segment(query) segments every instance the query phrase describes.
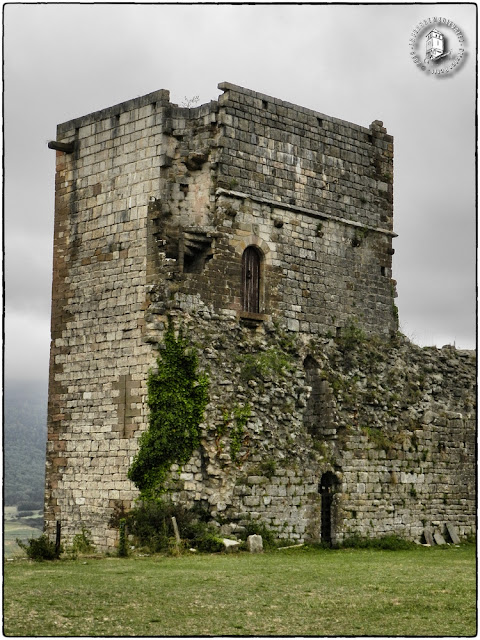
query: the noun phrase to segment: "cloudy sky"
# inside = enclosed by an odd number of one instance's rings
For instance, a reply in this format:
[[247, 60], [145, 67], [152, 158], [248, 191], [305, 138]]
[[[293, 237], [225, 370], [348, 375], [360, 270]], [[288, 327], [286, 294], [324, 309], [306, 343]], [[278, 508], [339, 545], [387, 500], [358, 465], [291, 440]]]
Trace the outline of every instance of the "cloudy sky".
[[[399, 237], [395, 241], [394, 276], [397, 280], [401, 330], [419, 345], [455, 344], [463, 349], [475, 347], [475, 258], [476, 254], [475, 135], [475, 30], [477, 19], [474, 4], [282, 5], [9, 4], [4, 7], [4, 39], [5, 275], [6, 283], [5, 316], [6, 378], [45, 382], [48, 376], [55, 153], [47, 149], [47, 141], [55, 139], [57, 124], [159, 89], [170, 89], [171, 101], [179, 103], [198, 95], [200, 104], [219, 97], [218, 82], [227, 81], [367, 127], [375, 119], [381, 120], [395, 139], [394, 225]], [[423, 19], [441, 15], [458, 25], [464, 37], [466, 55], [457, 71], [441, 77], [426, 74], [411, 61], [409, 42], [413, 30]], [[454, 35], [448, 45], [459, 44]]]

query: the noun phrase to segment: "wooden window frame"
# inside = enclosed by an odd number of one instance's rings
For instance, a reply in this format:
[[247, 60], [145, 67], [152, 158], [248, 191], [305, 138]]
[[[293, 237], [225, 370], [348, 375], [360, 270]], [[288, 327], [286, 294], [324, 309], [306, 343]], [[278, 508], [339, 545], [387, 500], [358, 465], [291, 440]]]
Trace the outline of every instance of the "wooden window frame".
[[242, 287], [241, 296], [242, 312], [252, 314], [262, 314], [263, 298], [262, 292], [264, 275], [263, 262], [263, 253], [257, 245], [248, 245], [245, 249], [242, 255]]

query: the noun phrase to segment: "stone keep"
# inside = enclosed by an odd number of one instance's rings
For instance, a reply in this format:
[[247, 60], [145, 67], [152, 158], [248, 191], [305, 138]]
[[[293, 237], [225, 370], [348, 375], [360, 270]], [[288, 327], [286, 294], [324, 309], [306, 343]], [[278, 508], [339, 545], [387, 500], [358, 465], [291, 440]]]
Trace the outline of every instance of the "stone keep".
[[[392, 274], [393, 202], [393, 140], [379, 120], [365, 128], [224, 82], [219, 99], [193, 109], [170, 104], [168, 91], [162, 90], [59, 125], [56, 142], [56, 188], [45, 518], [47, 532], [52, 536], [58, 520], [67, 539], [87, 527], [99, 549], [113, 549], [119, 534], [109, 521], [116, 508], [131, 508], [138, 493], [126, 475], [148, 421], [146, 380], [150, 369], [154, 367], [168, 318], [183, 326], [199, 349], [200, 363], [210, 376], [210, 402], [206, 409], [200, 448], [183, 468], [172, 467], [170, 498], [187, 506], [201, 503], [224, 534], [238, 533], [249, 519], [260, 520], [281, 539], [338, 541], [354, 533], [372, 536], [393, 533], [419, 540], [426, 526], [443, 533], [448, 522], [462, 537], [475, 530], [475, 505], [475, 361], [473, 352], [416, 348], [398, 333]], [[247, 423], [235, 426], [239, 408], [249, 411]], [[236, 427], [241, 449], [233, 451], [231, 432]]]

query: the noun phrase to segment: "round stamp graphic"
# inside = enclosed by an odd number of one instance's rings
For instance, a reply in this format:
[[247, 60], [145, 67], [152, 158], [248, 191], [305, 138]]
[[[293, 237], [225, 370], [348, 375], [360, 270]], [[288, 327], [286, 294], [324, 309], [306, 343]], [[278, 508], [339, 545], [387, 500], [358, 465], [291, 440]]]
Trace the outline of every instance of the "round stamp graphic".
[[426, 74], [439, 76], [451, 73], [459, 69], [465, 58], [465, 38], [459, 27], [449, 19], [441, 17], [429, 17], [417, 24], [410, 36], [409, 44], [412, 61]]

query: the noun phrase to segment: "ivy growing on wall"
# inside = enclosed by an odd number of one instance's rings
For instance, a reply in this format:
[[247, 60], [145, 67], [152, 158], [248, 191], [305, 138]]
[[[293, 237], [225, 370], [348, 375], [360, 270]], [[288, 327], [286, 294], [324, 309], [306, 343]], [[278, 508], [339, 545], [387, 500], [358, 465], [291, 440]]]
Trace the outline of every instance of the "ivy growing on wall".
[[234, 425], [231, 431], [231, 443], [230, 447], [231, 453], [232, 462], [238, 462], [238, 455], [242, 446], [244, 435], [246, 425], [251, 414], [251, 409], [249, 404], [244, 406], [236, 405], [233, 411], [234, 421]]
[[246, 432], [246, 426], [251, 415], [251, 408], [249, 404], [244, 405], [235, 405], [232, 411], [226, 409], [223, 413], [223, 422], [217, 426], [216, 433], [216, 439], [217, 451], [219, 452], [224, 448], [220, 441], [228, 432], [230, 436], [230, 454], [232, 462], [237, 463], [241, 462], [238, 457], [240, 451], [244, 443]]
[[176, 338], [173, 324], [170, 320], [164, 339], [164, 344], [157, 362], [157, 370], [149, 372], [148, 385], [149, 426], [140, 438], [138, 451], [128, 472], [129, 479], [133, 481], [139, 490], [141, 499], [155, 499], [165, 492], [165, 480], [172, 464], [182, 465], [187, 463], [200, 441], [200, 427], [207, 402], [209, 382], [207, 374], [198, 372], [198, 355], [180, 328]]
[[249, 354], [243, 354], [238, 358], [242, 365], [240, 376], [243, 381], [254, 380], [275, 379], [282, 377], [288, 372], [292, 370], [292, 365], [290, 356], [283, 352], [282, 350], [271, 347], [265, 351]]

